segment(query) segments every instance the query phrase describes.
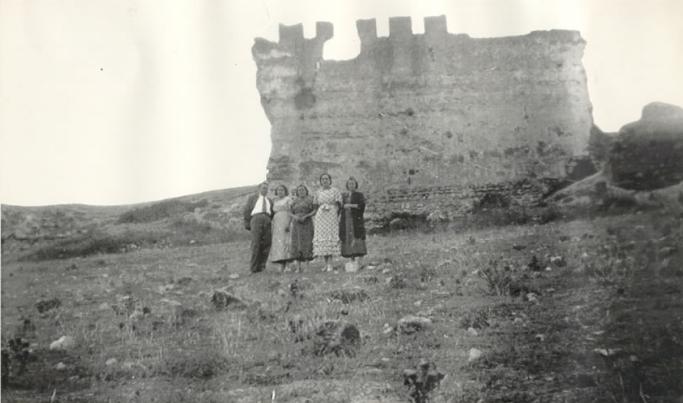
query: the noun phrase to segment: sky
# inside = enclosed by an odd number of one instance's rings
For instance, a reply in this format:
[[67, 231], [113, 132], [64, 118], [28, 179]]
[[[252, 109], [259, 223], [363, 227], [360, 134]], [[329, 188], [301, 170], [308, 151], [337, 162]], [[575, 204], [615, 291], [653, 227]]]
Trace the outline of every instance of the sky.
[[559, 29], [579, 30], [587, 43], [583, 60], [596, 124], [605, 131], [617, 131], [620, 127], [639, 118], [643, 106], [656, 100], [683, 106], [683, 0], [490, 0], [412, 1], [390, 0], [260, 0], [237, 1], [111, 0], [0, 0], [0, 203], [30, 205], [77, 203], [104, 205], [136, 203], [218, 189], [255, 184], [264, 179], [270, 148], [270, 126], [261, 106], [256, 86], [256, 67], [250, 52], [255, 37], [278, 40], [278, 24], [303, 23], [305, 36], [314, 37], [316, 21], [332, 21], [336, 33], [324, 48], [324, 58], [340, 60], [355, 58], [360, 48], [354, 21], [361, 18], [377, 18], [378, 35], [387, 36], [389, 16], [411, 16], [414, 33], [422, 33], [424, 16], [446, 15], [449, 32], [479, 37], [522, 35], [534, 30]]

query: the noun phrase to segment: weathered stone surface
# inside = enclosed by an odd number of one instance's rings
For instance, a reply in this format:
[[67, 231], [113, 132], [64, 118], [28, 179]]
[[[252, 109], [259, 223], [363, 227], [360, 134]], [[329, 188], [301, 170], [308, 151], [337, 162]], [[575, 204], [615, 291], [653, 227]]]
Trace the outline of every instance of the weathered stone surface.
[[45, 300], [41, 300], [36, 303], [36, 308], [40, 314], [56, 308], [60, 307], [62, 303], [61, 302], [58, 298], [51, 298], [53, 299]]
[[326, 321], [319, 326], [315, 334], [314, 343], [314, 353], [317, 355], [324, 355], [332, 353], [338, 356], [355, 356], [357, 350], [360, 344], [360, 332], [356, 326], [350, 323], [343, 321]]
[[411, 315], [409, 315], [400, 319], [397, 324], [397, 328], [403, 333], [407, 334], [411, 334], [420, 331], [426, 330], [432, 328], [432, 322], [429, 318]]
[[217, 310], [234, 309], [243, 309], [247, 308], [249, 304], [231, 293], [229, 289], [225, 288], [215, 290], [211, 298], [212, 303]]
[[[425, 18], [425, 34], [412, 34], [410, 19], [391, 18], [389, 37], [376, 37], [375, 20], [359, 20], [357, 26], [361, 42], [360, 54], [350, 61], [324, 61], [322, 54], [324, 44], [332, 35], [331, 23], [318, 23], [316, 37], [305, 39], [301, 25], [281, 26], [279, 43], [256, 38], [252, 51], [257, 67], [257, 86], [265, 112], [272, 125], [272, 149], [268, 167], [269, 180], [316, 185], [321, 172], [330, 172], [340, 188], [342, 179], [352, 174], [359, 179], [361, 190], [368, 195], [366, 218], [386, 224], [398, 213], [426, 217], [438, 208], [446, 218], [467, 214], [482, 195], [492, 190], [506, 194], [518, 190], [517, 195], [508, 197], [512, 203], [532, 203], [544, 194], [544, 180], [564, 178], [567, 161], [573, 156], [584, 154], [592, 124], [591, 109], [581, 57], [585, 43], [578, 32], [553, 30], [512, 37], [475, 39], [463, 34], [447, 33], [445, 16]], [[528, 184], [520, 190], [514, 186], [521, 181]]]
[[626, 125], [621, 128], [618, 136], [615, 140], [609, 159], [607, 173], [613, 185], [627, 189], [644, 190], [651, 190], [671, 186], [683, 181], [683, 108], [673, 105], [661, 103], [652, 103], [645, 106], [640, 120]]
[[332, 291], [329, 295], [330, 298], [336, 300], [340, 301], [345, 304], [348, 304], [357, 301], [362, 302], [370, 298], [366, 291], [361, 288], [355, 288], [341, 289]]

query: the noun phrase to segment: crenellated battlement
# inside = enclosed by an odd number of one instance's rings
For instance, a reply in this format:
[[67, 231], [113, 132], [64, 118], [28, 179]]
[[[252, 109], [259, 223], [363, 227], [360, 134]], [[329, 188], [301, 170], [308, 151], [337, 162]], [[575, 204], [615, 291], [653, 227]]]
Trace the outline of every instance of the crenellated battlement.
[[[424, 34], [413, 33], [411, 17], [389, 17], [389, 35], [385, 37], [378, 37], [376, 19], [360, 19], [356, 21], [357, 33], [361, 43], [360, 57], [376, 46], [389, 46], [398, 50], [416, 47], [430, 47], [436, 44], [445, 45], [452, 43], [462, 43], [467, 40], [474, 42], [490, 40], [497, 41], [524, 41], [524, 38], [532, 38], [541, 42], [553, 42], [584, 43], [579, 33], [575, 31], [558, 30], [544, 31], [534, 31], [526, 35], [497, 38], [474, 39], [465, 34], [449, 34], [447, 20], [445, 15], [429, 16], [424, 18]], [[316, 22], [316, 35], [312, 38], [304, 38], [303, 24], [287, 25], [280, 24], [278, 42], [273, 42], [257, 37], [253, 50], [254, 54], [270, 52], [273, 47], [290, 52], [293, 57], [311, 57], [311, 52], [305, 49], [314, 49], [314, 59], [319, 59], [322, 55], [323, 44], [334, 36], [334, 25], [329, 22]]]

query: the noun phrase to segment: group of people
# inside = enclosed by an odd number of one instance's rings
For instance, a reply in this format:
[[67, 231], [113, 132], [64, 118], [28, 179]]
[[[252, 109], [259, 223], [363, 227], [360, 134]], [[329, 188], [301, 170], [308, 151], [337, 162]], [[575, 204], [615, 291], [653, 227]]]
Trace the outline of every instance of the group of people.
[[297, 187], [291, 197], [287, 187], [283, 184], [277, 185], [272, 200], [268, 195], [269, 185], [265, 182], [259, 185], [258, 193], [249, 197], [243, 213], [245, 228], [251, 232], [251, 256], [250, 269], [252, 273], [264, 271], [269, 255], [272, 262], [279, 264], [281, 271], [288, 271], [289, 262], [298, 262], [295, 271], [301, 272], [301, 262], [308, 262], [317, 257], [323, 257], [325, 264], [322, 270], [330, 272], [334, 270], [332, 263], [334, 256], [340, 255], [351, 260], [345, 265], [349, 271], [358, 270], [358, 258], [367, 253], [365, 241], [366, 236], [363, 218], [365, 207], [365, 196], [358, 191], [358, 181], [351, 176], [345, 183], [346, 191], [342, 192], [332, 186], [332, 177], [325, 172], [319, 177], [320, 188], [314, 195], [310, 195], [307, 187], [302, 184]]

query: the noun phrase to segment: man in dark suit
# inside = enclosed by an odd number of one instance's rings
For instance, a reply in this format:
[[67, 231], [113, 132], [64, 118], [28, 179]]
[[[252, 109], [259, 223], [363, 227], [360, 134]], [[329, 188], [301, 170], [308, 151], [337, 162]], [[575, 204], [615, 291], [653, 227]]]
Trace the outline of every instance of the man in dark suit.
[[245, 228], [251, 232], [251, 255], [250, 270], [253, 274], [264, 270], [268, 257], [271, 245], [271, 219], [273, 215], [272, 207], [273, 203], [271, 199], [267, 197], [268, 189], [268, 183], [264, 182], [259, 185], [257, 194], [249, 196], [243, 212]]

